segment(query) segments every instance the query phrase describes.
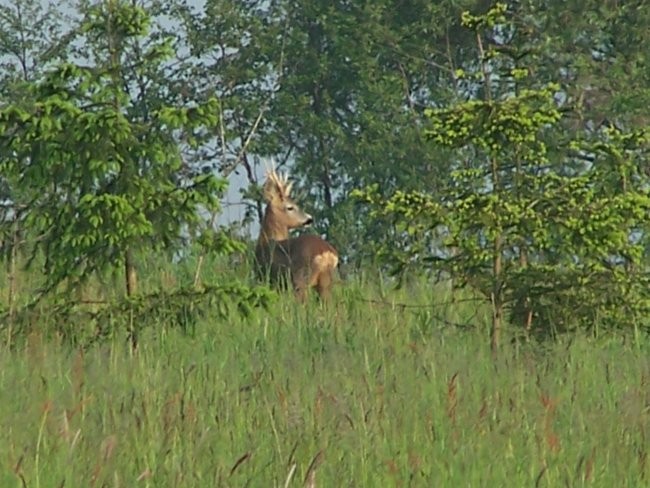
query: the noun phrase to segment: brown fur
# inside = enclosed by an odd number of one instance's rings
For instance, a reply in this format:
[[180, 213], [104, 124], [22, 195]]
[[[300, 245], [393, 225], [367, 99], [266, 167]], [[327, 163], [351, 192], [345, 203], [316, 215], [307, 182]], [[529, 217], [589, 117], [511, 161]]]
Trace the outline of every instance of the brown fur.
[[286, 178], [278, 176], [274, 171], [267, 173], [267, 179], [264, 186], [264, 194], [267, 206], [256, 248], [256, 258], [259, 274], [270, 278], [273, 283], [287, 284], [290, 282], [298, 298], [304, 301], [308, 288], [315, 288], [322, 299], [328, 299], [332, 284], [334, 271], [338, 264], [338, 253], [328, 242], [315, 235], [304, 235], [294, 238], [289, 238], [289, 229], [309, 225], [312, 221], [312, 217], [302, 211], [290, 197], [291, 185]]

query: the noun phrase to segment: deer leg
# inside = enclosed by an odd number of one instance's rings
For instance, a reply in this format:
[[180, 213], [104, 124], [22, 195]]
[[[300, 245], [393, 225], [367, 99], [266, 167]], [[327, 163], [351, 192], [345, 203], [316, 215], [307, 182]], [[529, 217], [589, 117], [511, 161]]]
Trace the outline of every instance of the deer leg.
[[292, 276], [292, 282], [294, 290], [295, 295], [299, 302], [305, 302], [307, 294], [307, 290], [309, 286], [308, 279], [304, 272], [295, 272]]
[[295, 296], [298, 301], [298, 302], [303, 303], [306, 301], [307, 294], [307, 290], [303, 287], [301, 288], [296, 288], [295, 291]]
[[318, 274], [316, 285], [316, 290], [322, 302], [328, 302], [330, 295], [330, 291], [332, 283], [332, 274], [331, 270], [327, 270]]

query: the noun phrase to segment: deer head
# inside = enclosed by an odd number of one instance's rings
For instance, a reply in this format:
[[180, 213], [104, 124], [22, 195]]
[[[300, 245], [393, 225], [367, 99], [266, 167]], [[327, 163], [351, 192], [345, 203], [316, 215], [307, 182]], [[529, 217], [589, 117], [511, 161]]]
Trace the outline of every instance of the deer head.
[[263, 226], [268, 239], [278, 240], [287, 239], [289, 229], [302, 227], [313, 223], [313, 217], [301, 210], [294, 200], [291, 197], [292, 183], [288, 179], [286, 175], [280, 175], [274, 170], [267, 171], [266, 180], [263, 187], [264, 200], [268, 203], [264, 219]]

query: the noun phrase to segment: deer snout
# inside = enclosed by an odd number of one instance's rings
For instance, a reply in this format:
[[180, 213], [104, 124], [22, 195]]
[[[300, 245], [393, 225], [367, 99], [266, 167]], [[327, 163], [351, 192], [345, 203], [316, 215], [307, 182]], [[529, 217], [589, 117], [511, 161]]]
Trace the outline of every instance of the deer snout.
[[304, 223], [303, 225], [307, 226], [312, 224], [313, 222], [313, 218], [310, 214], [306, 214]]

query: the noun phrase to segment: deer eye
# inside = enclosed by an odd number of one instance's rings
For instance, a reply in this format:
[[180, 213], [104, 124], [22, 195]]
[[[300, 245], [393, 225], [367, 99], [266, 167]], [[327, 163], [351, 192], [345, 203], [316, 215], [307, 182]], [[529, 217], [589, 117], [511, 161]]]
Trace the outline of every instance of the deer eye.
[[295, 207], [292, 205], [288, 205], [287, 207], [286, 205], [286, 210], [289, 211], [294, 211]]

